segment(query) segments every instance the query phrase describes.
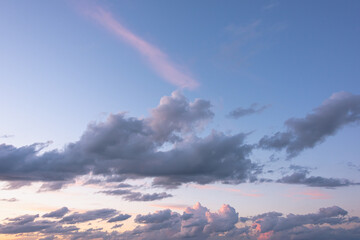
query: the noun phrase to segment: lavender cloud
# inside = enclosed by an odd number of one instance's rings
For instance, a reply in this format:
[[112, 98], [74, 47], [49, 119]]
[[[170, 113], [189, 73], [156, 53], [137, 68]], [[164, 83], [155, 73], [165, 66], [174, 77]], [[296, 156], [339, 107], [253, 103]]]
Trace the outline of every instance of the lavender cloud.
[[45, 218], [61, 218], [69, 212], [69, 209], [66, 207], [62, 207], [64, 208], [61, 208], [52, 212], [45, 214], [41, 217]]
[[[360, 235], [359, 217], [349, 216], [347, 211], [337, 206], [321, 208], [316, 213], [300, 214], [284, 214], [276, 212], [270, 212], [248, 217], [240, 217], [234, 208], [225, 204], [216, 212], [212, 212], [207, 208], [198, 203], [191, 207], [186, 208], [183, 214], [176, 213], [168, 209], [143, 215], [137, 215], [134, 222], [140, 224], [133, 229], [121, 233], [117, 231], [108, 232], [96, 226], [98, 220], [107, 220], [106, 225], [129, 219], [131, 215], [121, 214], [117, 210], [109, 209], [90, 210], [84, 213], [70, 213], [68, 221], [62, 219], [55, 221], [44, 220], [37, 215], [25, 215], [13, 218], [8, 218], [0, 222], [0, 234], [28, 234], [27, 236], [34, 238], [53, 239], [78, 239], [82, 240], [95, 238], [113, 240], [129, 240], [152, 239], [162, 240], [169, 239], [198, 239], [223, 240], [247, 239], [251, 240], [260, 239], [311, 239], [340, 239], [347, 240], [358, 239]], [[94, 220], [93, 227], [81, 230], [75, 224]], [[57, 212], [64, 208], [43, 215], [50, 215], [61, 216]], [[122, 224], [114, 224], [111, 229], [118, 229]]]
[[325, 187], [330, 188], [347, 186], [354, 185], [359, 185], [359, 183], [354, 183], [347, 179], [331, 178], [326, 178], [318, 176], [313, 176], [307, 177], [307, 173], [305, 172], [294, 172], [293, 174], [285, 176], [280, 179], [276, 181], [280, 183], [295, 184], [301, 184], [306, 185], [312, 187]]
[[124, 200], [131, 201], [151, 201], [160, 200], [165, 198], [172, 197], [172, 195], [165, 192], [157, 193], [145, 194], [139, 193], [141, 192], [136, 192], [126, 189], [127, 190], [121, 189], [117, 189], [113, 190], [110, 190], [100, 191], [100, 193], [105, 193], [103, 194], [118, 196], [122, 196]]
[[270, 107], [270, 105], [264, 105], [259, 107], [257, 103], [255, 103], [253, 104], [247, 108], [245, 108], [239, 107], [230, 112], [228, 115], [231, 118], [237, 119], [248, 115], [264, 112], [263, 111], [266, 109]]
[[[54, 190], [58, 189], [75, 178], [90, 173], [94, 176], [102, 176], [112, 178], [116, 177], [122, 180], [129, 178], [142, 178], [151, 177], [155, 178], [154, 185], [169, 187], [176, 187], [184, 183], [193, 182], [204, 184], [213, 182], [234, 183], [245, 182], [254, 177], [258, 166], [247, 159], [253, 147], [244, 143], [245, 134], [227, 135], [221, 132], [214, 131], [206, 137], [200, 138], [194, 134], [201, 128], [203, 123], [209, 121], [213, 116], [210, 103], [200, 99], [190, 102], [179, 92], [175, 92], [170, 96], [162, 98], [158, 107], [151, 111], [151, 116], [144, 119], [128, 118], [122, 113], [110, 115], [106, 122], [98, 123], [91, 123], [78, 141], [67, 145], [63, 150], [55, 150], [39, 153], [47, 144], [35, 144], [18, 148], [13, 146], [4, 144], [0, 145], [0, 179], [12, 182], [17, 181], [27, 183], [34, 181], [57, 182], [43, 185], [43, 190]], [[162, 145], [172, 143], [172, 147], [168, 150], [161, 150]], [[138, 199], [145, 196], [134, 195], [130, 198]], [[145, 195], [149, 198], [153, 197]]]
[[347, 125], [358, 123], [360, 119], [360, 95], [356, 95], [346, 92], [339, 92], [334, 94], [313, 111], [303, 118], [290, 118], [285, 123], [287, 130], [282, 132], [278, 132], [270, 136], [263, 137], [259, 142], [259, 147], [266, 149], [271, 149], [280, 150], [285, 149], [289, 159], [296, 156], [305, 149], [312, 148], [316, 145], [324, 141], [327, 137], [335, 134], [338, 130]]

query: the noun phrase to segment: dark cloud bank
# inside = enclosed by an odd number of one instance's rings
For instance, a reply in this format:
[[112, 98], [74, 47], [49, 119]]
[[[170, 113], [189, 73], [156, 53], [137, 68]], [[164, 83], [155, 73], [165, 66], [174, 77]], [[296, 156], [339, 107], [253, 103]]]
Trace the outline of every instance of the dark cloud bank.
[[[13, 146], [4, 144], [0, 145], [0, 180], [9, 181], [8, 190], [26, 185], [34, 181], [41, 181], [45, 182], [39, 191], [56, 190], [74, 181], [76, 177], [91, 173], [94, 176], [103, 176], [110, 181], [122, 181], [128, 178], [153, 178], [153, 184], [159, 186], [167, 188], [174, 188], [184, 183], [194, 182], [200, 184], [218, 182], [235, 184], [257, 181], [257, 176], [262, 172], [261, 167], [250, 160], [249, 156], [253, 149], [257, 147], [273, 150], [285, 149], [290, 159], [305, 149], [310, 148], [321, 142], [347, 124], [356, 123], [360, 120], [360, 96], [342, 92], [333, 95], [311, 113], [304, 118], [292, 118], [284, 122], [288, 130], [263, 137], [256, 146], [245, 143], [246, 134], [241, 133], [230, 135], [214, 130], [208, 135], [202, 138], [196, 135], [214, 115], [209, 101], [198, 99], [190, 103], [180, 92], [176, 91], [172, 95], [161, 98], [160, 103], [156, 108], [152, 109], [148, 118], [141, 119], [128, 117], [123, 113], [110, 115], [106, 121], [101, 123], [91, 123], [81, 137], [79, 141], [66, 145], [63, 150], [49, 151], [39, 154], [48, 144], [38, 143], [17, 148]], [[313, 182], [334, 181], [329, 184], [334, 187], [347, 185], [351, 182], [340, 182], [330, 179], [317, 179], [301, 175], [295, 175], [282, 178], [279, 182], [303, 184], [311, 186], [322, 186]], [[103, 193], [113, 195], [122, 195], [126, 200], [148, 201], [152, 199], [159, 199], [171, 196], [165, 193], [160, 193], [148, 195], [126, 190], [118, 191], [103, 191]], [[248, 111], [244, 111], [249, 113], [262, 111], [264, 107], [257, 109], [253, 107]]]
[[[198, 203], [192, 207], [188, 207], [181, 215], [168, 209], [134, 217], [133, 221], [138, 224], [133, 230], [120, 232], [116, 230], [107, 231], [103, 228], [105, 223], [113, 229], [121, 229], [121, 222], [131, 218], [130, 214], [122, 214], [114, 209], [105, 209], [93, 210], [82, 213], [72, 212], [65, 207], [55, 211], [45, 214], [41, 218], [39, 214], [31, 215], [25, 215], [14, 218], [8, 218], [3, 220], [0, 225], [0, 234], [17, 235], [16, 237], [44, 239], [119, 239], [138, 240], [142, 239], [153, 240], [184, 239], [222, 239], [226, 240], [245, 239], [251, 240], [260, 239], [287, 239], [313, 239], [352, 240], [360, 238], [360, 218], [349, 216], [347, 211], [337, 206], [322, 208], [316, 213], [302, 214], [291, 214], [285, 215], [278, 212], [269, 212], [255, 216], [245, 217], [239, 216], [235, 209], [225, 203], [217, 212], [213, 212]], [[79, 228], [78, 223], [91, 223], [92, 228], [87, 229]]]

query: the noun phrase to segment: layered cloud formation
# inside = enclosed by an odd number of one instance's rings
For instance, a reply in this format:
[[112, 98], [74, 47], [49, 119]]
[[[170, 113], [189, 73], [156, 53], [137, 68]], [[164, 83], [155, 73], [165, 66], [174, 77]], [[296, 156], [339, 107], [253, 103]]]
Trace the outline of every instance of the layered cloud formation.
[[[63, 150], [43, 151], [48, 143], [37, 143], [19, 148], [4, 144], [0, 145], [0, 180], [9, 181], [9, 189], [20, 187], [35, 181], [45, 181], [40, 191], [53, 190], [59, 189], [72, 182], [78, 177], [88, 174], [105, 177], [105, 181], [123, 181], [127, 179], [152, 178], [155, 185], [167, 188], [175, 188], [182, 184], [191, 182], [202, 184], [217, 182], [236, 184], [257, 181], [258, 177], [262, 172], [262, 166], [251, 161], [250, 155], [256, 147], [278, 150], [285, 149], [291, 159], [305, 149], [313, 147], [324, 140], [345, 125], [358, 122], [360, 118], [360, 96], [342, 92], [333, 95], [311, 113], [304, 118], [292, 118], [286, 121], [287, 130], [283, 132], [278, 132], [271, 136], [264, 136], [258, 143], [253, 145], [245, 143], [246, 134], [240, 133], [230, 135], [213, 129], [206, 137], [199, 137], [198, 134], [214, 116], [209, 101], [197, 99], [192, 102], [188, 101], [179, 91], [174, 91], [171, 95], [161, 98], [159, 105], [150, 111], [150, 116], [142, 119], [126, 117], [124, 113], [110, 115], [105, 122], [91, 123], [81, 137], [79, 141], [66, 145]], [[307, 177], [308, 172], [296, 173], [290, 176], [286, 176], [277, 181], [282, 183], [303, 184], [310, 186], [331, 187], [346, 186], [354, 184], [348, 180], [330, 179], [319, 177]], [[172, 196], [165, 193], [146, 195], [128, 190], [115, 190], [102, 191], [111, 195], [122, 195], [126, 200], [147, 201]]]
[[[110, 115], [105, 123], [91, 123], [78, 142], [68, 144], [62, 151], [53, 150], [39, 155], [39, 151], [46, 147], [46, 144], [35, 144], [18, 148], [8, 145], [0, 145], [0, 179], [8, 181], [55, 181], [64, 183], [84, 174], [102, 175], [110, 177], [119, 176], [121, 180], [128, 178], [136, 178], [155, 177], [154, 184], [170, 187], [174, 187], [186, 182], [196, 182], [202, 184], [218, 181], [236, 183], [244, 182], [252, 176], [252, 172], [256, 167], [247, 157], [253, 147], [244, 143], [245, 134], [228, 135], [215, 131], [203, 138], [196, 137], [196, 133], [208, 121], [214, 116], [210, 102], [198, 99], [191, 103], [178, 91], [161, 99], [159, 106], [151, 111], [151, 117], [143, 119], [128, 118], [122, 113]], [[160, 150], [164, 144], [172, 144], [172, 148], [168, 150]]]
[[[360, 217], [350, 217], [347, 211], [337, 206], [322, 208], [316, 213], [302, 214], [291, 214], [285, 215], [278, 212], [270, 212], [248, 217], [240, 216], [233, 207], [225, 204], [216, 212], [212, 212], [207, 208], [198, 203], [193, 206], [189, 207], [181, 214], [168, 209], [147, 214], [134, 216], [133, 220], [137, 225], [134, 229], [122, 232], [115, 230], [110, 232], [103, 229], [108, 224], [114, 229], [122, 228], [120, 222], [130, 219], [132, 216], [128, 214], [122, 214], [114, 209], [105, 209], [93, 210], [81, 213], [71, 212], [65, 207], [46, 214], [41, 217], [37, 214], [33, 215], [25, 215], [14, 218], [6, 218], [0, 225], [0, 234], [17, 234], [22, 237], [34, 237], [48, 239], [95, 239], [93, 238], [126, 240], [153, 239], [161, 240], [174, 239], [222, 239], [226, 240], [245, 239], [253, 240], [258, 239], [340, 239], [344, 240], [359, 239], [360, 235]], [[94, 227], [89, 229], [79, 228], [78, 223], [91, 223]]]

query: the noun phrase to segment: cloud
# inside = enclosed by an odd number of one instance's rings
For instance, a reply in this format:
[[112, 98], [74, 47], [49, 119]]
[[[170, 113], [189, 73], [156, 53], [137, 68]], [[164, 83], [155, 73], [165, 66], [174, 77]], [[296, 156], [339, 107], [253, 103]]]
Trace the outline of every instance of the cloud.
[[176, 133], [192, 132], [200, 127], [213, 118], [214, 114], [211, 110], [212, 105], [209, 101], [198, 99], [189, 103], [183, 94], [179, 91], [175, 91], [169, 96], [165, 96], [161, 98], [160, 103], [157, 108], [153, 109], [151, 112], [151, 118], [148, 120], [151, 127], [157, 135], [155, 136], [156, 140], [162, 141], [171, 139], [171, 140], [175, 141], [179, 139], [179, 137]]
[[285, 149], [288, 155], [288, 159], [294, 157], [307, 148], [312, 148], [316, 145], [324, 141], [327, 137], [335, 134], [338, 130], [347, 125], [354, 123], [358, 123], [360, 119], [360, 95], [356, 95], [346, 92], [339, 92], [334, 94], [329, 98], [323, 102], [320, 106], [316, 108], [304, 118], [290, 118], [285, 123], [287, 130], [283, 132], [278, 132], [271, 136], [264, 136], [259, 142], [259, 147], [266, 149], [271, 149], [280, 150]]
[[151, 201], [160, 200], [165, 198], [172, 197], [172, 195], [165, 192], [159, 193], [145, 194], [139, 193], [141, 192], [136, 192], [129, 190], [115, 189], [117, 190], [110, 190], [100, 191], [100, 193], [103, 193], [109, 195], [118, 195], [123, 196], [123, 199], [129, 201]]
[[270, 107], [270, 105], [264, 105], [259, 107], [257, 103], [255, 103], [250, 106], [251, 107], [245, 108], [239, 107], [229, 113], [228, 116], [231, 118], [237, 119], [248, 115], [264, 112], [263, 111], [266, 109]]
[[41, 217], [45, 218], [61, 218], [69, 212], [69, 209], [66, 207], [62, 207], [64, 208], [61, 208], [52, 212], [45, 214]]
[[342, 217], [348, 214], [348, 212], [337, 206], [332, 206], [334, 207], [321, 208], [318, 213], [305, 214], [305, 215], [288, 214], [286, 217], [283, 217], [281, 213], [271, 212], [259, 215], [252, 218], [251, 219], [254, 223], [258, 224], [261, 233], [269, 232], [271, 231], [278, 232], [291, 229], [300, 226], [310, 224], [318, 225], [325, 224], [335, 225], [345, 223], [346, 219]]
[[0, 138], [10, 138], [14, 137], [14, 135], [10, 135], [4, 134], [6, 135], [0, 135]]
[[31, 184], [31, 182], [25, 181], [10, 181], [12, 182], [7, 182], [7, 185], [2, 189], [7, 190], [13, 190], [18, 189], [25, 186], [30, 186]]
[[301, 184], [306, 185], [312, 187], [326, 187], [330, 188], [347, 186], [354, 185], [358, 185], [358, 183], [354, 183], [348, 180], [349, 179], [330, 178], [326, 178], [318, 176], [313, 176], [307, 177], [308, 172], [294, 172], [293, 174], [285, 176], [277, 181], [277, 182], [281, 183], [294, 184]]
[[70, 184], [76, 182], [72, 180], [68, 181], [63, 181], [49, 182], [42, 184], [38, 192], [55, 191], [61, 189], [66, 186]]
[[[0, 180], [27, 184], [34, 181], [55, 182], [59, 183], [43, 185], [47, 190], [58, 189], [64, 183], [72, 182], [76, 177], [88, 174], [102, 177], [111, 181], [123, 181], [128, 178], [154, 178], [154, 185], [170, 188], [176, 187], [184, 183], [193, 182], [203, 184], [214, 182], [230, 183], [235, 184], [248, 181], [254, 181], [261, 170], [257, 164], [252, 163], [248, 157], [252, 150], [253, 146], [243, 143], [246, 135], [241, 133], [233, 135], [229, 135], [213, 130], [209, 135], [202, 138], [196, 136], [203, 123], [211, 119], [213, 115], [210, 109], [211, 105], [208, 101], [198, 99], [192, 102], [188, 101], [180, 92], [175, 92], [170, 96], [162, 98], [158, 107], [154, 108], [149, 118], [127, 118], [123, 113], [111, 114], [105, 122], [89, 124], [79, 141], [67, 144], [62, 150], [42, 151], [47, 145], [38, 143], [17, 148], [13, 146], [4, 144], [0, 145]], [[129, 199], [148, 199], [165, 196], [146, 195], [142, 196], [138, 194], [129, 197]], [[165, 150], [162, 146], [171, 144]]]
[[131, 46], [139, 52], [148, 62], [155, 71], [165, 80], [176, 86], [183, 88], [187, 88], [192, 89], [196, 88], [199, 84], [189, 73], [185, 73], [181, 68], [175, 64], [169, 59], [167, 55], [155, 46], [145, 41], [125, 27], [111, 15], [111, 13], [98, 6], [94, 7], [90, 7], [85, 10], [86, 14], [95, 20], [112, 33], [119, 38]]
[[119, 215], [109, 219], [107, 222], [111, 223], [116, 222], [123, 221], [131, 217], [131, 215], [127, 214], [119, 214]]
[[69, 224], [72, 224], [86, 222], [98, 219], [105, 220], [110, 218], [117, 214], [117, 211], [114, 209], [101, 209], [97, 210], [94, 210], [88, 211], [84, 213], [74, 213], [65, 217], [61, 219], [61, 223], [62, 222]]
[[[133, 229], [121, 233], [116, 231], [108, 232], [103, 230], [104, 224], [109, 224], [112, 229], [121, 228], [122, 224], [111, 225], [112, 223], [128, 219], [131, 215], [121, 214], [117, 211], [112, 209], [103, 209], [88, 211], [84, 213], [71, 213], [69, 221], [58, 220], [54, 221], [43, 220], [38, 214], [32, 215], [25, 215], [13, 218], [8, 218], [0, 223], [0, 234], [23, 234], [32, 239], [88, 239], [127, 240], [154, 239], [159, 240], [173, 239], [178, 240], [182, 239], [211, 240], [229, 240], [246, 239], [250, 240], [267, 239], [336, 239], [349, 240], [360, 238], [360, 218], [356, 216], [349, 216], [347, 211], [337, 206], [321, 208], [316, 213], [300, 214], [291, 214], [286, 215], [276, 212], [268, 212], [254, 216], [240, 217], [234, 208], [225, 203], [217, 212], [212, 212], [207, 208], [198, 203], [191, 207], [186, 208], [182, 215], [169, 209], [143, 215], [137, 215], [134, 222], [140, 224]], [[83, 226], [81, 230], [75, 224], [94, 220], [107, 220], [107, 223], [94, 221], [90, 229]], [[54, 214], [55, 211], [44, 215]]]
[[15, 198], [8, 198], [10, 199], [2, 198], [4, 199], [0, 199], [0, 201], [11, 202], [15, 202], [19, 200]]
[[170, 219], [171, 217], [171, 213], [172, 213], [170, 209], [166, 209], [168, 210], [158, 211], [156, 213], [145, 215], [137, 215], [134, 221], [137, 223], [147, 223], [145, 224], [152, 223], [161, 223]]
[[112, 227], [112, 229], [114, 229], [119, 228], [123, 226], [123, 224], [117, 224]]
[[[150, 111], [150, 116], [146, 118], [138, 118], [126, 117], [124, 113], [111, 114], [106, 121], [98, 123], [91, 123], [77, 142], [67, 144], [62, 150], [43, 151], [48, 144], [36, 143], [28, 146], [18, 147], [4, 144], [0, 144], [0, 180], [9, 181], [8, 189], [13, 189], [39, 181], [45, 182], [39, 190], [56, 190], [74, 181], [77, 177], [89, 174], [95, 178], [92, 183], [109, 182], [121, 182], [127, 179], [153, 178], [152, 185], [167, 188], [175, 188], [185, 183], [205, 184], [219, 182], [226, 184], [237, 184], [245, 182], [261, 182], [265, 179], [258, 179], [258, 175], [262, 172], [262, 166], [251, 161], [249, 157], [255, 146], [245, 143], [246, 134], [240, 133], [231, 135], [213, 130], [207, 136], [201, 137], [197, 136], [207, 122], [212, 119], [213, 115], [210, 102], [198, 99], [191, 102], [183, 96], [181, 92], [175, 91], [171, 95], [162, 98], [159, 105]], [[287, 121], [289, 128], [287, 132], [277, 133], [273, 137], [264, 136], [259, 143], [261, 148], [278, 149], [285, 148], [290, 156], [294, 156], [304, 149], [314, 145], [347, 123], [357, 122], [359, 96], [343, 93], [335, 94], [312, 113], [307, 115], [304, 119], [291, 119]], [[330, 178], [314, 177], [307, 177], [305, 173], [297, 173], [283, 178], [278, 182], [305, 184], [311, 186], [333, 187], [351, 185], [351, 181]], [[143, 194], [122, 188], [102, 193], [121, 195], [119, 189], [127, 201], [150, 201], [172, 196], [166, 193]]]

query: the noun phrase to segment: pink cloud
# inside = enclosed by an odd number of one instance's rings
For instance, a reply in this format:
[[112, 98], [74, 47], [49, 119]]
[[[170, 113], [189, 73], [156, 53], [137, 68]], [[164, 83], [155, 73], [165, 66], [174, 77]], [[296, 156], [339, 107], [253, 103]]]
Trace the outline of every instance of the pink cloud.
[[153, 204], [149, 206], [154, 207], [167, 209], [176, 210], [184, 210], [189, 207], [188, 205], [176, 204]]
[[189, 73], [185, 73], [179, 69], [179, 67], [170, 60], [167, 55], [155, 46], [147, 42], [126, 28], [118, 21], [113, 17], [111, 13], [98, 6], [93, 7], [89, 7], [83, 12], [90, 17], [95, 20], [112, 33], [138, 51], [142, 55], [143, 55], [150, 64], [155, 71], [165, 80], [181, 88], [185, 88], [192, 89], [196, 88], [199, 84]]
[[286, 197], [297, 199], [305, 199], [303, 198], [312, 199], [330, 199], [331, 197], [332, 196], [328, 194], [320, 191], [318, 190], [309, 190], [311, 191], [298, 192], [287, 194]]

